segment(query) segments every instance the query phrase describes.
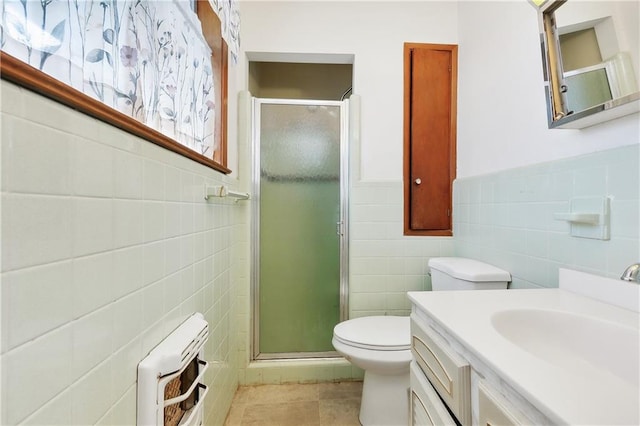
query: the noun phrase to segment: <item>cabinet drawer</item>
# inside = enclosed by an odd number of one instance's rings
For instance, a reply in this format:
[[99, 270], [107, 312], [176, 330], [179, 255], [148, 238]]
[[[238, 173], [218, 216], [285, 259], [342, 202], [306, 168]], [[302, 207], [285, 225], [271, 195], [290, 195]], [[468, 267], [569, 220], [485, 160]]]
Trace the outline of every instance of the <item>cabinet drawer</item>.
[[479, 409], [478, 414], [479, 426], [507, 426], [533, 424], [533, 423], [524, 418], [516, 412], [504, 398], [492, 390], [484, 381], [480, 381], [478, 387], [478, 399]]
[[410, 366], [410, 384], [411, 388], [410, 399], [410, 425], [415, 426], [454, 426], [456, 424], [437, 394], [420, 369], [413, 360]]
[[412, 352], [415, 360], [440, 396], [462, 425], [471, 425], [470, 385], [470, 366], [468, 362], [449, 348], [447, 343], [434, 332], [427, 327], [423, 327], [412, 317], [411, 327], [412, 335]]

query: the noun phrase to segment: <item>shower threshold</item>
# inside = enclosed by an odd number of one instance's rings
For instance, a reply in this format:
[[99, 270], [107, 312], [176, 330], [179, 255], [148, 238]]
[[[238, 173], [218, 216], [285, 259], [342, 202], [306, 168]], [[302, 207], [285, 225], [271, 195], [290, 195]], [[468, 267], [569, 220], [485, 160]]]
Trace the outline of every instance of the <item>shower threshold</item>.
[[283, 361], [290, 360], [322, 360], [340, 358], [342, 356], [335, 351], [328, 351], [326, 352], [299, 352], [277, 353], [261, 353], [257, 355], [254, 359], [256, 361], [283, 360]]
[[362, 380], [364, 376], [364, 371], [354, 366], [343, 357], [334, 357], [318, 358], [253, 360], [246, 367], [240, 378], [240, 384], [245, 385], [308, 383], [317, 383]]

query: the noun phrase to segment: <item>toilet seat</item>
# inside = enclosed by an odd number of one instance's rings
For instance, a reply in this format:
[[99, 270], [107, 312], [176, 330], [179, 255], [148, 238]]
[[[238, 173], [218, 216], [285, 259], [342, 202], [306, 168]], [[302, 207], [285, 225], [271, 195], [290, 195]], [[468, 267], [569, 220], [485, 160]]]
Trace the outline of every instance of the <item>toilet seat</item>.
[[343, 322], [335, 326], [334, 331], [334, 338], [338, 341], [346, 345], [364, 349], [382, 351], [401, 351], [410, 349], [410, 317], [386, 316], [370, 316], [353, 319]]

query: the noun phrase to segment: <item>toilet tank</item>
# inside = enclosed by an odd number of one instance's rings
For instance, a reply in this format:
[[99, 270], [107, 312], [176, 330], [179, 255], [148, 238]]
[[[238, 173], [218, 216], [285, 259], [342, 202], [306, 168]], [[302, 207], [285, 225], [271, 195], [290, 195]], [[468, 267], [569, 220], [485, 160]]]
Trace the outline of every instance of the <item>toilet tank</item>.
[[428, 263], [431, 275], [432, 291], [449, 290], [472, 290], [495, 289], [506, 289], [508, 284], [511, 280], [510, 273], [489, 264], [472, 259], [456, 257], [441, 257], [437, 258], [431, 258]]

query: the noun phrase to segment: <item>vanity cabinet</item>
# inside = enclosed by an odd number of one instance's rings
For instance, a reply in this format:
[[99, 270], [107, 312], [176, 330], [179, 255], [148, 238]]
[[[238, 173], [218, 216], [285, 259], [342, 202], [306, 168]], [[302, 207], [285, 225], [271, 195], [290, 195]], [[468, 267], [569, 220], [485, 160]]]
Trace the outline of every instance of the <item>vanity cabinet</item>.
[[480, 381], [478, 385], [478, 424], [482, 426], [512, 426], [528, 424], [527, 420], [521, 417], [514, 409], [511, 404], [500, 395], [486, 382]]
[[411, 317], [411, 348], [414, 359], [411, 363], [410, 372], [410, 424], [415, 426], [432, 425], [478, 425], [483, 426], [549, 424], [549, 420], [534, 409], [512, 389], [508, 387], [483, 363], [475, 357], [441, 327], [428, 317], [424, 312], [418, 311], [414, 307]]
[[[422, 352], [429, 352], [443, 364], [441, 353], [454, 355], [458, 367], [468, 363], [470, 386], [469, 397], [464, 407], [451, 405], [447, 408], [459, 424], [468, 424], [469, 418], [459, 413], [471, 410], [471, 425], [546, 425], [559, 424], [582, 425], [588, 424], [609, 425], [615, 424], [640, 425], [638, 367], [638, 349], [640, 345], [640, 316], [637, 302], [640, 298], [640, 286], [613, 278], [599, 277], [575, 271], [561, 270], [559, 288], [510, 290], [407, 292], [412, 305], [411, 330], [414, 338], [425, 340], [422, 333], [432, 337]], [[448, 406], [445, 394], [428, 372], [435, 368], [425, 355], [428, 367], [418, 365], [419, 346], [415, 346], [413, 355], [426, 382], [415, 380], [411, 383], [413, 393], [419, 395], [418, 386], [432, 387]], [[455, 372], [448, 370], [446, 377], [452, 380], [455, 394]], [[414, 412], [419, 402], [414, 397]], [[413, 420], [418, 425], [421, 420], [416, 416]]]

